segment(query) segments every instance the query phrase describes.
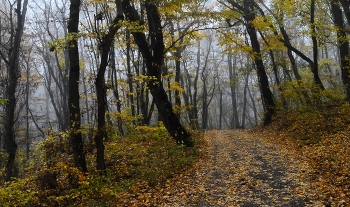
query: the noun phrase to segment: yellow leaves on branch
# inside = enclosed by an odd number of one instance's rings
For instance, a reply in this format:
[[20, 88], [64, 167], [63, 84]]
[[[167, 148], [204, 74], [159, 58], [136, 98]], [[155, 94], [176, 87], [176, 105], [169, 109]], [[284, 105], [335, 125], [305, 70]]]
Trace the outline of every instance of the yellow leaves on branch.
[[138, 21], [123, 21], [122, 23], [122, 27], [123, 26], [129, 30], [131, 32], [145, 32], [146, 30], [145, 26]]
[[280, 38], [281, 40], [282, 36], [280, 33], [279, 35], [275, 36], [277, 35], [270, 35], [265, 37], [266, 40], [268, 44], [265, 44], [263, 48], [263, 49], [268, 50], [279, 50], [283, 51], [285, 48], [284, 44], [279, 40]]
[[178, 91], [181, 93], [185, 91], [179, 84], [178, 82], [172, 82], [170, 86], [169, 90]]
[[232, 20], [240, 18], [240, 17], [243, 15], [239, 13], [231, 10], [232, 9], [226, 9], [222, 11], [221, 14], [222, 16], [228, 19]]
[[271, 20], [271, 18], [267, 17], [266, 18], [261, 16], [257, 16], [252, 22], [252, 23], [256, 29], [260, 30], [261, 31], [269, 31], [273, 32], [274, 29], [270, 26], [273, 24]]

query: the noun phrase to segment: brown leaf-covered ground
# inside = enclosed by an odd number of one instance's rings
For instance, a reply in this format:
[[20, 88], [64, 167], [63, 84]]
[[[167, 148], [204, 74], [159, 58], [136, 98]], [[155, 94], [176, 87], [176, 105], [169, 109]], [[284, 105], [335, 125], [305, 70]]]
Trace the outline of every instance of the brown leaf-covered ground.
[[322, 206], [322, 202], [312, 201], [313, 194], [317, 193], [310, 185], [308, 173], [310, 169], [306, 161], [296, 155], [291, 151], [281, 146], [272, 144], [263, 139], [245, 131], [235, 131], [213, 130], [206, 132], [205, 137], [207, 145], [205, 156], [191, 168], [184, 173], [178, 174], [174, 178], [167, 180], [164, 184], [153, 187], [146, 187], [138, 189], [133, 189], [121, 196], [124, 206], [195, 206], [199, 207], [210, 206], [244, 206], [248, 207], [261, 206]]

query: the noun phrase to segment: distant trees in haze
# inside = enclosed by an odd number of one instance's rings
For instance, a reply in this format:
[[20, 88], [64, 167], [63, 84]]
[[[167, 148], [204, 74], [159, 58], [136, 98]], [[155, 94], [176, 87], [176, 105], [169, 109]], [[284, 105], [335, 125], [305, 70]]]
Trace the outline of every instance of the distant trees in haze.
[[96, 154], [97, 170], [105, 170], [104, 142], [111, 141], [110, 137], [128, 135], [136, 126], [153, 125], [161, 120], [177, 143], [192, 146], [190, 129], [227, 129], [252, 128], [262, 123], [266, 126], [272, 122], [276, 111], [309, 105], [318, 106], [329, 101], [339, 102], [348, 101], [350, 96], [349, 81], [349, 4], [343, 0], [284, 1], [222, 0], [216, 2], [195, 0], [157, 1], [102, 1], [56, 0], [44, 1], [36, 0], [32, 2], [7, 0], [0, 3], [0, 116], [2, 126], [0, 130], [0, 144], [7, 160], [0, 163], [0, 167], [6, 167], [6, 180], [16, 175], [14, 168], [16, 162], [15, 156], [18, 150], [25, 150], [29, 160], [33, 143], [40, 142], [48, 136], [54, 136], [61, 142], [69, 143], [75, 166], [84, 172], [88, 171], [84, 155], [88, 151]]

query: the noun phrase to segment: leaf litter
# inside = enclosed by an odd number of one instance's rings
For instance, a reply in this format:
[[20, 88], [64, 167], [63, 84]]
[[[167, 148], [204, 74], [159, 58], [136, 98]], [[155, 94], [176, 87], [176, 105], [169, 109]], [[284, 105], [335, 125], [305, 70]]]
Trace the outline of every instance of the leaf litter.
[[255, 135], [247, 131], [217, 130], [210, 130], [205, 133], [206, 146], [204, 150], [204, 156], [191, 167], [180, 174], [175, 174], [173, 178], [169, 179], [164, 183], [151, 187], [144, 186], [132, 191], [127, 192], [122, 195], [123, 201], [123, 206], [192, 206], [199, 207], [216, 206], [220, 207], [235, 206], [251, 207], [258, 206], [322, 206], [321, 203], [311, 200], [317, 192], [310, 184], [310, 179], [309, 172], [311, 168], [306, 161], [296, 155], [288, 149], [278, 144], [273, 144], [265, 139]]

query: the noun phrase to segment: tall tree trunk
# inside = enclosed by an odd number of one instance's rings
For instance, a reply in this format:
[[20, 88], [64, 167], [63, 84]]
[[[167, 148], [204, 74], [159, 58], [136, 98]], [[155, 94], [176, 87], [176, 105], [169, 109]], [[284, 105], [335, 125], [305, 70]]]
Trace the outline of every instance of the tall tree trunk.
[[247, 88], [249, 95], [252, 105], [254, 116], [255, 126], [259, 125], [258, 124], [258, 114], [257, 109], [253, 95], [249, 87], [249, 85]]
[[260, 88], [262, 97], [263, 104], [265, 109], [265, 113], [263, 123], [265, 126], [270, 124], [272, 120], [272, 116], [274, 115], [275, 111], [275, 107], [274, 98], [272, 93], [269, 87], [269, 83], [268, 79], [263, 62], [261, 54], [260, 45], [258, 41], [257, 34], [256, 30], [251, 22], [255, 19], [255, 15], [252, 10], [254, 2], [253, 0], [244, 0], [244, 7], [246, 10], [244, 18], [248, 22], [246, 26], [248, 34], [250, 38], [251, 45], [255, 54], [254, 60], [256, 67], [258, 78]]
[[334, 21], [336, 27], [337, 37], [338, 46], [340, 55], [340, 65], [342, 74], [341, 75], [343, 83], [344, 84], [347, 98], [348, 101], [350, 101], [350, 59], [349, 42], [347, 38], [346, 39], [345, 27], [343, 17], [343, 13], [339, 5], [339, 1], [337, 0], [333, 0], [331, 3], [331, 9]]
[[264, 116], [263, 123], [265, 126], [270, 124], [272, 120], [272, 116], [274, 115], [275, 111], [275, 107], [274, 98], [272, 93], [269, 87], [269, 83], [268, 79], [263, 62], [261, 52], [260, 45], [257, 37], [257, 33], [256, 29], [252, 23], [256, 16], [255, 12], [261, 8], [256, 4], [254, 0], [244, 0], [242, 5], [235, 1], [228, 1], [232, 6], [241, 12], [246, 23], [245, 25], [247, 30], [247, 32], [250, 38], [251, 46], [253, 50], [254, 60], [256, 67], [261, 94], [265, 113]]
[[[275, 56], [272, 49], [269, 49], [269, 57], [270, 55], [273, 71], [275, 78], [276, 84], [281, 95], [283, 93], [283, 91], [280, 80], [278, 74], [278, 68], [275, 60]], [[259, 31], [260, 35], [265, 43], [265, 44], [269, 45], [269, 44], [264, 35]], [[284, 97], [282, 95], [281, 98], [284, 107], [287, 107], [287, 104]]]
[[219, 102], [219, 127], [220, 131], [222, 129], [223, 109], [223, 92], [219, 89], [220, 90], [220, 94], [218, 95], [220, 95]]
[[202, 129], [207, 129], [208, 121], [209, 114], [208, 113], [209, 100], [208, 99], [208, 91], [207, 84], [209, 73], [207, 72], [208, 68], [209, 58], [211, 51], [212, 38], [210, 37], [208, 37], [208, 43], [209, 41], [208, 50], [206, 56], [205, 55], [204, 65], [201, 72], [201, 79], [203, 83], [202, 96]]
[[[139, 31], [132, 32], [136, 43], [146, 63], [147, 69], [147, 75], [153, 78], [148, 81], [148, 85], [154, 101], [162, 118], [164, 124], [171, 136], [175, 139], [177, 143], [181, 143], [187, 146], [193, 146], [193, 143], [191, 139], [191, 135], [182, 125], [173, 110], [171, 102], [169, 101], [161, 79], [160, 76], [162, 65], [164, 61], [164, 47], [162, 26], [160, 17], [156, 6], [148, 0], [146, 0], [145, 3], [149, 28], [150, 42], [147, 41], [146, 36], [143, 32], [137, 32]], [[140, 18], [135, 8], [131, 5], [129, 0], [122, 1], [124, 13], [127, 18], [133, 22], [137, 21], [140, 22]]]
[[[133, 82], [134, 78], [132, 73], [131, 70], [131, 57], [130, 53], [131, 47], [130, 31], [126, 31], [126, 39], [127, 43], [126, 53], [126, 62], [127, 66], [128, 78], [129, 92], [128, 96], [130, 104], [131, 111], [131, 115], [134, 117], [136, 115], [135, 112], [134, 93], [134, 91]], [[133, 120], [133, 122], [135, 126], [135, 122]]]
[[228, 55], [228, 67], [230, 83], [231, 96], [232, 110], [232, 125], [233, 129], [235, 129], [240, 128], [240, 124], [238, 116], [237, 98], [236, 87], [236, 82], [235, 77], [236, 79], [236, 69], [235, 71], [236, 63], [236, 57], [233, 62], [233, 57], [230, 55]]
[[17, 19], [16, 22], [12, 19], [9, 21], [13, 21], [18, 23], [15, 27], [11, 28], [11, 37], [13, 41], [10, 50], [10, 52], [7, 59], [4, 58], [5, 57], [1, 52], [1, 58], [2, 56], [7, 67], [8, 81], [6, 86], [5, 97], [8, 100], [5, 106], [5, 110], [4, 137], [4, 146], [5, 150], [8, 155], [8, 159], [6, 165], [6, 181], [10, 181], [12, 176], [14, 176], [13, 171], [17, 149], [18, 147], [15, 138], [15, 131], [14, 129], [16, 120], [15, 116], [16, 104], [17, 106], [16, 92], [18, 84], [18, 79], [20, 76], [19, 55], [21, 46], [21, 41], [24, 28], [24, 25], [28, 2], [28, 0], [24, 0], [23, 5], [21, 0], [18, 0], [16, 9], [14, 9], [16, 13]]
[[[29, 106], [30, 82], [29, 78], [30, 74], [30, 70], [29, 61], [28, 59], [26, 62], [26, 76], [25, 93], [25, 102], [26, 126], [25, 141], [26, 139], [26, 156], [27, 160], [29, 159], [30, 147], [31, 142], [29, 130], [30, 130], [29, 117], [30, 117]], [[34, 116], [33, 119], [34, 121]]]
[[315, 82], [321, 89], [325, 89], [319, 76], [318, 59], [318, 43], [316, 34], [315, 17], [315, 0], [311, 0], [310, 17], [311, 33], [311, 37], [313, 45], [313, 62], [314, 64], [312, 68], [311, 69], [313, 73]]
[[245, 129], [246, 125], [245, 127], [246, 117], [246, 110], [247, 106], [246, 108], [247, 102], [247, 93], [248, 83], [249, 79], [250, 71], [247, 71], [247, 73], [245, 79], [245, 83], [243, 95], [243, 102], [244, 100], [243, 104], [242, 117], [241, 124], [242, 122], [242, 129]]
[[189, 121], [191, 121], [191, 126], [195, 128], [195, 129], [199, 129], [198, 114], [198, 103], [197, 99], [198, 89], [198, 82], [200, 67], [200, 60], [201, 62], [200, 53], [201, 50], [200, 45], [200, 41], [198, 41], [197, 54], [196, 53], [197, 59], [196, 57], [197, 61], [196, 73], [193, 84], [194, 91], [193, 94], [193, 107], [191, 110], [192, 116], [193, 114], [193, 119]]
[[[183, 75], [180, 76], [180, 80], [181, 84], [184, 88], [185, 89], [183, 93], [182, 94], [184, 101], [184, 105], [187, 106], [191, 106], [190, 101], [191, 89], [190, 84], [191, 86], [190, 79], [187, 75], [188, 72], [186, 68], [184, 68], [184, 72], [186, 73], [186, 80]], [[188, 109], [187, 113], [188, 117], [188, 122], [189, 124], [191, 119], [190, 117], [191, 115]]]
[[[347, 0], [339, 0], [340, 1], [342, 6], [344, 10], [345, 15], [347, 19], [347, 23], [350, 27], [350, 2]], [[335, 0], [335, 1], [332, 2], [338, 2], [338, 0]]]
[[[149, 91], [146, 87], [146, 85], [143, 81], [140, 85], [141, 85], [140, 90], [140, 105], [143, 119], [142, 121], [142, 125], [144, 125], [149, 126], [150, 124], [151, 118], [153, 114], [155, 104], [153, 100], [150, 107], [148, 106], [150, 105], [149, 102], [150, 102], [149, 97]], [[145, 66], [143, 63], [142, 70], [142, 75], [147, 75]]]
[[[181, 67], [181, 49], [177, 48], [176, 52], [175, 53], [175, 82], [180, 85], [180, 81]], [[181, 99], [179, 90], [175, 90], [175, 108], [176, 106], [179, 110], [181, 107]], [[180, 120], [180, 110], [177, 114], [177, 115]]]
[[80, 96], [79, 92], [80, 70], [79, 58], [78, 43], [78, 30], [79, 20], [80, 4], [80, 0], [71, 0], [70, 9], [68, 29], [68, 33], [71, 37], [68, 48], [69, 54], [69, 98], [68, 102], [69, 108], [69, 112], [71, 136], [71, 142], [73, 150], [74, 160], [74, 165], [82, 171], [87, 173], [87, 169], [85, 157], [84, 146], [82, 136], [80, 129], [81, 124], [80, 103], [79, 105]]
[[105, 170], [104, 151], [104, 147], [103, 140], [107, 139], [106, 122], [106, 91], [107, 89], [105, 85], [105, 72], [108, 65], [108, 60], [110, 53], [111, 48], [114, 41], [114, 37], [121, 25], [120, 25], [119, 21], [121, 21], [124, 19], [121, 8], [119, 4], [117, 4], [117, 15], [112, 21], [107, 34], [103, 38], [100, 45], [101, 51], [101, 59], [100, 64], [97, 75], [95, 84], [96, 88], [97, 102], [98, 103], [97, 130], [94, 139], [97, 151], [96, 156], [97, 170]]
[[[117, 108], [117, 112], [121, 115], [121, 103], [119, 93], [119, 89], [118, 76], [115, 61], [115, 50], [114, 45], [111, 45], [111, 59], [112, 77], [111, 79], [113, 91], [114, 96], [115, 96]], [[123, 125], [122, 120], [120, 116], [117, 117], [117, 122], [119, 133], [122, 135], [124, 135]]]
[[203, 84], [202, 99], [202, 129], [207, 129], [208, 119], [208, 106], [207, 108], [208, 102], [208, 98], [207, 81], [207, 77], [203, 78], [202, 79]]

